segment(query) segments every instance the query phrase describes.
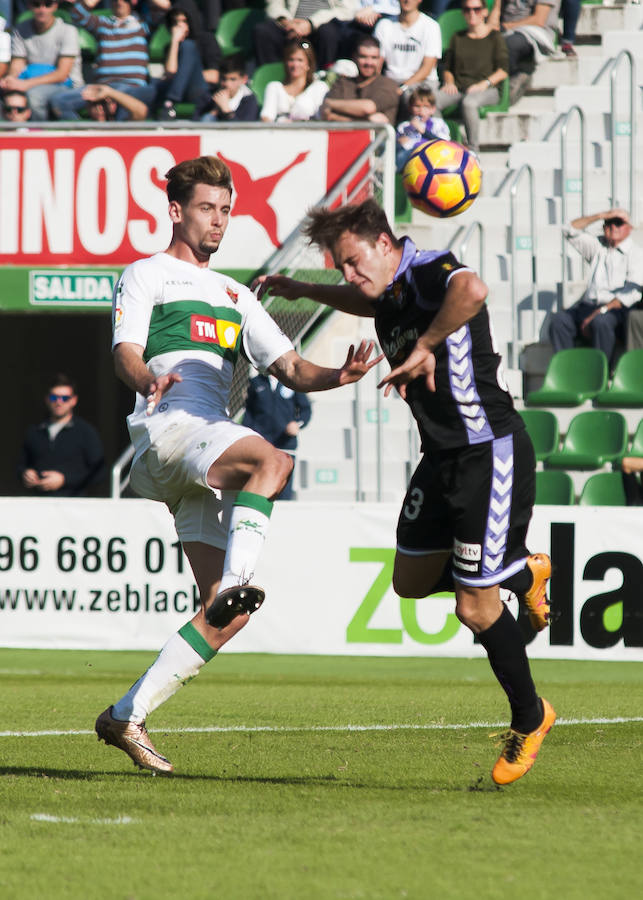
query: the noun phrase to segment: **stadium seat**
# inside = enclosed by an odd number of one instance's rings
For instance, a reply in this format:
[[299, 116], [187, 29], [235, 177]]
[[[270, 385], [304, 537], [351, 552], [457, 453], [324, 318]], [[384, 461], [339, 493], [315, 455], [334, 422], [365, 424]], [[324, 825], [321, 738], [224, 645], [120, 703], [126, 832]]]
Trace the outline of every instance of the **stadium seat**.
[[505, 78], [499, 86], [499, 93], [500, 95], [498, 103], [480, 106], [478, 110], [479, 118], [484, 119], [489, 112], [507, 112], [510, 104], [510, 93], [509, 78]]
[[261, 106], [263, 105], [265, 90], [268, 83], [272, 81], [282, 81], [285, 75], [285, 68], [283, 62], [270, 62], [259, 66], [255, 71], [252, 77], [250, 86]]
[[608, 389], [602, 391], [595, 397], [594, 402], [596, 406], [624, 407], [643, 407], [643, 349], [634, 349], [623, 354], [617, 362], [612, 381]]
[[618, 471], [612, 472], [601, 472], [590, 476], [583, 486], [579, 500], [579, 505], [590, 506], [623, 506], [627, 505], [622, 473]]
[[155, 63], [164, 63], [170, 39], [170, 34], [165, 24], [161, 23], [154, 32], [149, 41], [149, 54], [150, 62]]
[[526, 399], [526, 406], [550, 406], [571, 407], [580, 405], [587, 400], [593, 398], [607, 387], [608, 364], [606, 355], [598, 349], [581, 347], [559, 351], [554, 354], [549, 363], [542, 387], [538, 390], [529, 392]]
[[536, 505], [572, 505], [574, 501], [574, 487], [572, 479], [568, 472], [556, 470], [536, 471], [536, 494], [535, 501]]
[[549, 410], [533, 409], [535, 410], [521, 410], [520, 415], [525, 423], [526, 429], [533, 443], [537, 461], [544, 461], [554, 452], [558, 449], [559, 439], [559, 431], [558, 422], [555, 414]]
[[572, 420], [560, 450], [551, 454], [544, 463], [546, 468], [585, 470], [597, 469], [607, 464], [620, 460], [625, 453], [627, 446], [627, 424], [624, 416], [620, 412], [603, 410], [593, 410], [577, 414]]
[[403, 185], [403, 180], [401, 174], [397, 173], [395, 180], [395, 221], [402, 223], [410, 223], [412, 216], [412, 206]]
[[643, 458], [643, 418], [639, 423], [636, 430], [631, 444], [627, 452], [627, 456], [639, 457]]
[[456, 32], [467, 29], [467, 24], [464, 15], [460, 9], [448, 9], [439, 16], [438, 21], [441, 31], [443, 56], [449, 45], [452, 37]]
[[248, 60], [254, 56], [253, 31], [256, 24], [266, 18], [266, 9], [244, 7], [237, 9], [232, 9], [223, 13], [219, 21], [216, 31], [216, 37], [224, 57], [239, 52]]

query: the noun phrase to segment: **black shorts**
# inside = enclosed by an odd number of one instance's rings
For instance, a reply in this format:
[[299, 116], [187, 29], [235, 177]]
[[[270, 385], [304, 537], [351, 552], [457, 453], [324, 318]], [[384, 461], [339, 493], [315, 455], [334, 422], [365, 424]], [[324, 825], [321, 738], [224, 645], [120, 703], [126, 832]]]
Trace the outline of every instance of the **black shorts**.
[[524, 567], [524, 560], [529, 554], [525, 542], [535, 497], [535, 458], [532, 443], [526, 432], [522, 430], [492, 441], [424, 456], [412, 477], [399, 517], [397, 531], [397, 550], [402, 554], [421, 555], [441, 551], [453, 552], [453, 577], [462, 583], [482, 587], [498, 584]]

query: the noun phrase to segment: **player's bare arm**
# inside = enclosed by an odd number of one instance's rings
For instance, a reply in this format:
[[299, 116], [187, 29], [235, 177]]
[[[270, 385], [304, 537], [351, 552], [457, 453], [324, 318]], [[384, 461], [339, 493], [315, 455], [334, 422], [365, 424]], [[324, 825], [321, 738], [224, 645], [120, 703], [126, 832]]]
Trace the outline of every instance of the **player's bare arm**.
[[256, 281], [259, 285], [258, 299], [262, 298], [267, 291], [290, 301], [304, 297], [346, 313], [360, 317], [374, 317], [374, 308], [370, 299], [366, 297], [357, 289], [351, 285], [328, 285], [298, 281], [287, 276], [277, 275], [260, 276]]
[[322, 367], [302, 358], [293, 349], [275, 361], [269, 368], [270, 373], [288, 387], [299, 392], [307, 392], [328, 390], [358, 381], [374, 366], [383, 359], [383, 355], [370, 359], [374, 349], [374, 342], [363, 340], [356, 351], [353, 345], [350, 346], [344, 363], [340, 369]]
[[181, 377], [178, 372], [156, 377], [148, 368], [143, 359], [143, 346], [125, 341], [116, 346], [114, 353], [114, 362], [116, 375], [132, 390], [146, 398], [147, 402], [147, 414], [150, 415], [163, 396], [173, 384], [182, 381]]
[[394, 386], [397, 387], [402, 398], [406, 400], [406, 386], [417, 377], [424, 376], [429, 390], [435, 391], [435, 364], [434, 349], [451, 334], [475, 316], [485, 301], [488, 292], [485, 283], [474, 273], [467, 270], [459, 270], [452, 275], [441, 307], [427, 331], [419, 337], [413, 350], [405, 362], [391, 371], [377, 386], [385, 388], [384, 395], [388, 396]]

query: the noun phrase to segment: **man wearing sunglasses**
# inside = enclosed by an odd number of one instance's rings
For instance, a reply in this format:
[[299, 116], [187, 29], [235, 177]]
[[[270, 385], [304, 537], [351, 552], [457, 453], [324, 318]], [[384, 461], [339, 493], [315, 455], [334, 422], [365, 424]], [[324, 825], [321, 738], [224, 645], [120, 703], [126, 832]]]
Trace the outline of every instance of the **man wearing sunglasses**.
[[[587, 287], [582, 297], [567, 309], [554, 314], [550, 327], [551, 342], [555, 351], [572, 348], [579, 335], [595, 347], [604, 351], [611, 363], [617, 336], [623, 339], [629, 308], [640, 300], [643, 282], [643, 249], [635, 244], [631, 238], [632, 226], [628, 212], [620, 207], [574, 219], [564, 230], [566, 238], [590, 265]], [[603, 220], [603, 234], [597, 237], [584, 230], [599, 220]]]
[[28, 428], [23, 444], [18, 465], [18, 473], [24, 486], [29, 493], [47, 496], [76, 496], [84, 494], [89, 486], [101, 480], [105, 470], [104, 454], [101, 440], [95, 428], [87, 422], [74, 414], [78, 399], [74, 383], [66, 375], [56, 374], [44, 399], [49, 415], [43, 422]]
[[31, 110], [27, 95], [22, 91], [14, 90], [5, 92], [2, 98], [2, 115], [4, 120], [15, 123], [26, 122], [31, 118]]
[[50, 119], [49, 100], [63, 89], [83, 86], [79, 37], [77, 29], [56, 16], [58, 8], [57, 0], [29, 0], [30, 18], [18, 24], [12, 33], [11, 58], [8, 74], [0, 80], [0, 87], [3, 91], [16, 90], [27, 91], [34, 121], [44, 121]]

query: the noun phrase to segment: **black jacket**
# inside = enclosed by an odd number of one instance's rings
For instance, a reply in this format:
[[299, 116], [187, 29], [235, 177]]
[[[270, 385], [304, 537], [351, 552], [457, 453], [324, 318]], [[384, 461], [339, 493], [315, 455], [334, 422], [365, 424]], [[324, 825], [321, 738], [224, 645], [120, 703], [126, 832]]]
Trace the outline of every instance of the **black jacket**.
[[50, 440], [47, 421], [29, 427], [24, 440], [18, 465], [18, 475], [21, 480], [25, 470], [34, 469], [39, 472], [50, 470], [61, 472], [65, 477], [65, 484], [57, 491], [44, 492], [38, 488], [29, 489], [29, 493], [47, 496], [75, 496], [82, 495], [88, 486], [101, 480], [105, 473], [104, 453], [101, 440], [95, 428], [83, 419], [73, 416], [69, 423], [60, 430], [54, 439]]

